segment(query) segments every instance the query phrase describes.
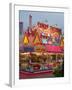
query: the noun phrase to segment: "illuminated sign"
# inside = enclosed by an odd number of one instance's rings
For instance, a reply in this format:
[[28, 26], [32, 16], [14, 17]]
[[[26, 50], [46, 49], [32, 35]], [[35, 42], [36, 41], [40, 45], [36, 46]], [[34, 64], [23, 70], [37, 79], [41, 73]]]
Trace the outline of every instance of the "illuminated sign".
[[48, 25], [43, 23], [38, 22], [37, 25], [41, 28], [47, 29], [48, 27]]

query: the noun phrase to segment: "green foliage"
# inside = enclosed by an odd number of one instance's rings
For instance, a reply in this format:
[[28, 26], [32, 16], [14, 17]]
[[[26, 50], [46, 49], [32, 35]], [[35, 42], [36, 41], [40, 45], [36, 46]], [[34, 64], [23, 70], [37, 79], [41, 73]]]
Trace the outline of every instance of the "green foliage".
[[57, 77], [64, 77], [64, 70], [60, 70], [60, 67], [59, 67], [55, 69], [54, 72], [54, 76]]

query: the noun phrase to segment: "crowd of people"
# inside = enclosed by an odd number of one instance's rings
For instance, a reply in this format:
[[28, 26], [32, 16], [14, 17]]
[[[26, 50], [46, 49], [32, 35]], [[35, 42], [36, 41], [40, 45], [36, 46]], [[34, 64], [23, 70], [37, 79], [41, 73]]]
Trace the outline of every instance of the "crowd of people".
[[59, 69], [62, 69], [62, 65], [64, 60], [64, 58], [63, 54], [48, 54], [44, 55], [44, 54], [39, 55], [33, 54], [30, 54], [26, 55], [22, 55], [24, 56], [20, 55], [20, 64], [19, 62], [20, 66], [20, 70], [32, 72], [43, 70], [53, 70], [59, 67], [61, 68]]

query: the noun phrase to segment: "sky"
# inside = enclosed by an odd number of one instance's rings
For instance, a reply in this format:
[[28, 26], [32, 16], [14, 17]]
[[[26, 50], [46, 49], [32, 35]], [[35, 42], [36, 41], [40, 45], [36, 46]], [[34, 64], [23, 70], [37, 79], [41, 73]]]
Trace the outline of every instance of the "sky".
[[26, 30], [29, 25], [29, 15], [33, 16], [32, 17], [32, 25], [36, 25], [38, 21], [41, 22], [43, 22], [50, 25], [56, 25], [62, 29], [63, 32], [64, 28], [64, 13], [62, 12], [52, 12], [38, 11], [32, 11], [20, 10], [19, 13], [19, 21], [22, 21], [23, 23], [23, 29]]

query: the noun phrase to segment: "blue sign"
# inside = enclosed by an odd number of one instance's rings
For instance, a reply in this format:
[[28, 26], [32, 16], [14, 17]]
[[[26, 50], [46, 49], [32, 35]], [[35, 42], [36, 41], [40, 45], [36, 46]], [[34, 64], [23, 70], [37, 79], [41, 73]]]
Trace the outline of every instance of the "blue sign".
[[34, 52], [34, 47], [24, 47], [24, 52]]

